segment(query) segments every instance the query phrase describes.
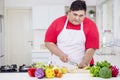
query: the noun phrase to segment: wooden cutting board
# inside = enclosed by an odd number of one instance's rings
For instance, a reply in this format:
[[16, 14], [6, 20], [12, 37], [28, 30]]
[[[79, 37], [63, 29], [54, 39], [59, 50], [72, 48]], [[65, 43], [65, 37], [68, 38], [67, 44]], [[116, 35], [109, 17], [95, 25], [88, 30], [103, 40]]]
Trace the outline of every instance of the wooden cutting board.
[[70, 69], [69, 68], [68, 73], [89, 73], [89, 70], [81, 69]]

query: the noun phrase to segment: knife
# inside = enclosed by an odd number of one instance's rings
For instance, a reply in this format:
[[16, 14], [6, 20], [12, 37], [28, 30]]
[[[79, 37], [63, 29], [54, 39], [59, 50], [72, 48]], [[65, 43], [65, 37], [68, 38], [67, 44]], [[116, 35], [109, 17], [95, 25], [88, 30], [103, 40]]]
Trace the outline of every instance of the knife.
[[78, 69], [78, 64], [75, 62], [69, 59], [68, 63], [77, 67]]

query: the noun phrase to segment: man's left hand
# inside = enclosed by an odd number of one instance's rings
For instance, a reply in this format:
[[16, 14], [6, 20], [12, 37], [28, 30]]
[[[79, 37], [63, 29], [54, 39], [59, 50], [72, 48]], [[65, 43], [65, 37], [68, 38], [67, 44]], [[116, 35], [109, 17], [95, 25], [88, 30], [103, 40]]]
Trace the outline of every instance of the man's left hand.
[[79, 68], [83, 68], [87, 66], [88, 65], [83, 62], [81, 62], [78, 66]]

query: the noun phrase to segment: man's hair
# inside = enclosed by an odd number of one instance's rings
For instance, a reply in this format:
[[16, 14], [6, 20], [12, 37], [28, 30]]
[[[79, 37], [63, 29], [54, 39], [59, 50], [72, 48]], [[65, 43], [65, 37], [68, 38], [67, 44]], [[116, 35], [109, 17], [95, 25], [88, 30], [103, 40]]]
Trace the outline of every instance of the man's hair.
[[75, 0], [77, 1], [73, 1], [70, 7], [70, 10], [73, 11], [84, 10], [86, 12], [87, 9], [85, 1], [81, 0]]

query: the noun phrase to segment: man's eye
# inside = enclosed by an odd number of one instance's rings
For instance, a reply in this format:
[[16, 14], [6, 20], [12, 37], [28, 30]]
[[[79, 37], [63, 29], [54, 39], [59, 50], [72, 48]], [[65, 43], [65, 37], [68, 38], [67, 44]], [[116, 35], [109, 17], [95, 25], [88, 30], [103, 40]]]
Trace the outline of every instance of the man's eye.
[[72, 14], [75, 16], [83, 17], [85, 15], [81, 14], [81, 15], [76, 14]]
[[82, 17], [84, 15], [79, 15], [79, 17]]
[[77, 16], [77, 14], [72, 14], [75, 16]]

